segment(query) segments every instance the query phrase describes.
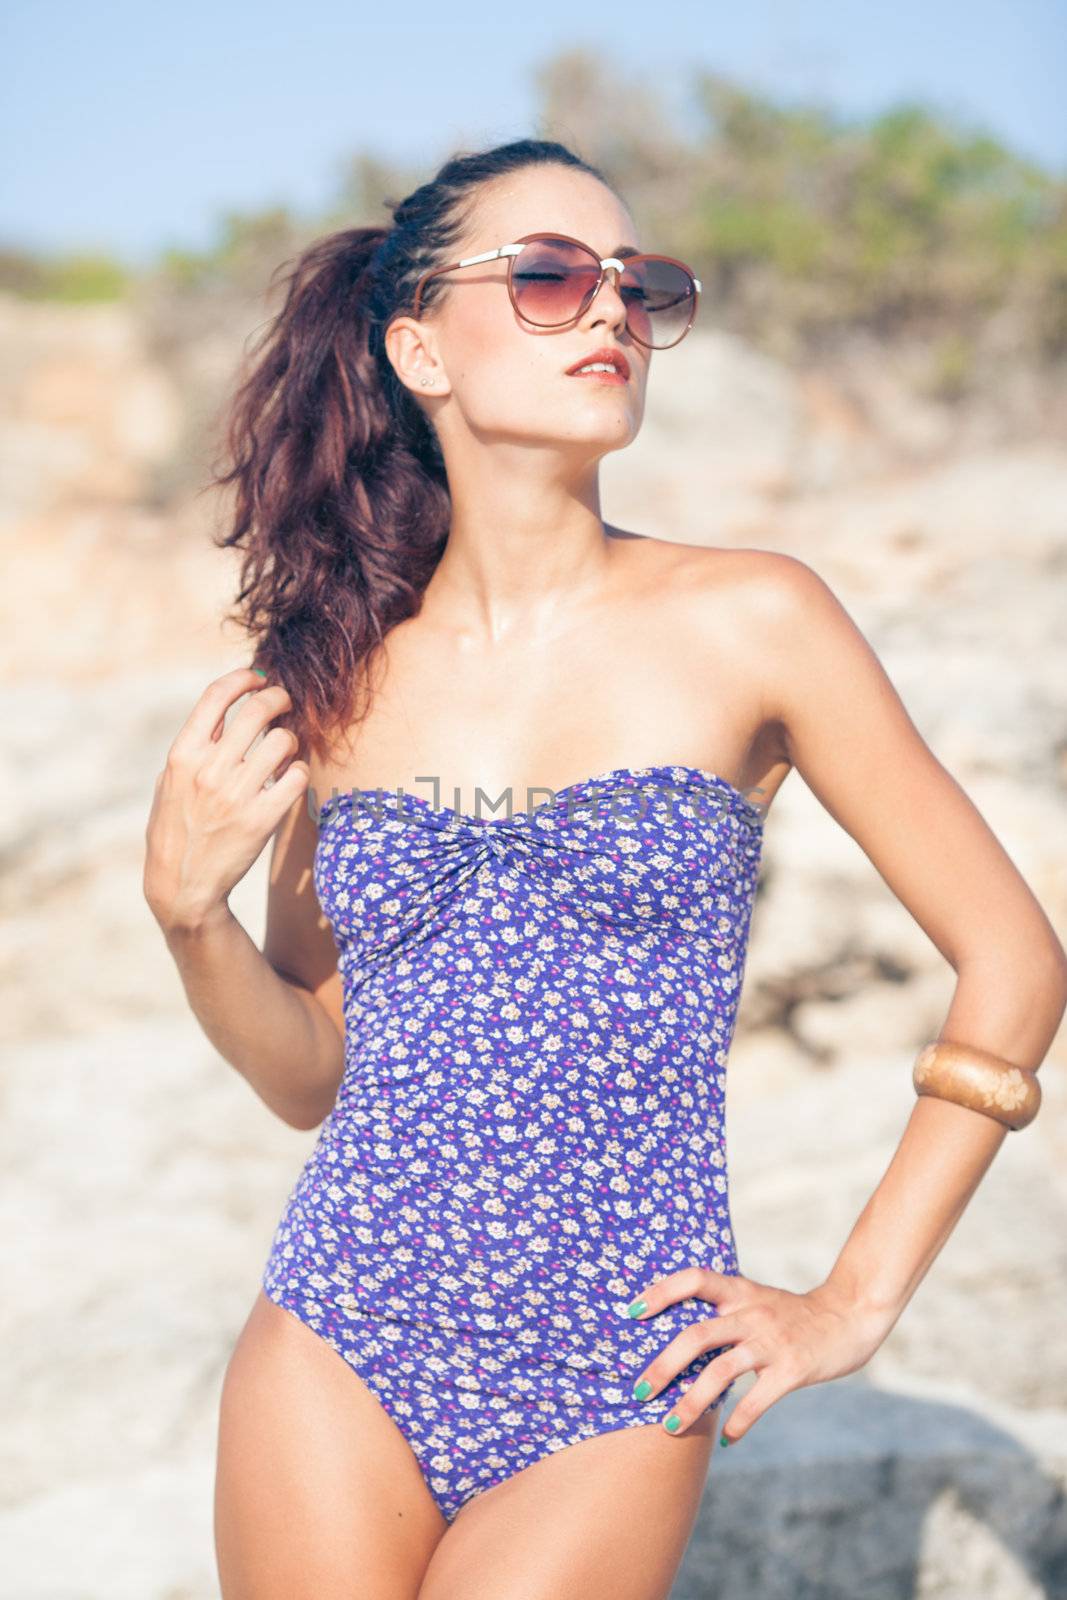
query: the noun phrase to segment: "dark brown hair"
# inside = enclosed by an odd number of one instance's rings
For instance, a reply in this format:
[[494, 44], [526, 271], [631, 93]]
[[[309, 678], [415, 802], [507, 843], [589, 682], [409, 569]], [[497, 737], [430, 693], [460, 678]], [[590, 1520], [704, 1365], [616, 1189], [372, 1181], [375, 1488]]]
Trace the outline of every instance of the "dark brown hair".
[[[319, 238], [295, 260], [282, 307], [248, 357], [252, 369], [236, 391], [225, 426], [230, 469], [213, 475], [209, 486], [236, 485], [232, 528], [216, 545], [242, 549], [237, 608], [229, 613], [255, 641], [253, 663], [289, 691], [293, 709], [273, 723], [293, 729], [305, 751], [324, 752], [333, 734], [354, 719], [358, 671], [391, 627], [414, 614], [447, 542], [451, 505], [437, 432], [390, 364], [383, 334], [392, 317], [409, 313], [419, 275], [454, 258], [453, 245], [473, 218], [479, 187], [497, 176], [537, 164], [554, 163], [583, 170], [613, 187], [600, 171], [555, 141], [526, 139], [451, 158], [425, 183], [400, 202], [386, 200], [393, 225], [352, 227]], [[431, 278], [423, 300], [426, 310], [445, 292], [445, 280]]]

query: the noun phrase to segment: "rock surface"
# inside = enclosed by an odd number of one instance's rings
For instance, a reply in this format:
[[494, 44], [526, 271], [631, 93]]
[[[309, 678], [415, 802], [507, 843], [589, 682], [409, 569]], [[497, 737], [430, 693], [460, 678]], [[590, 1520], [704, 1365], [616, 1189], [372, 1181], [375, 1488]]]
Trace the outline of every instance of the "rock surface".
[[[0, 388], [0, 528], [5, 560], [2, 637], [6, 735], [0, 771], [4, 990], [0, 1211], [8, 1239], [1, 1460], [2, 1593], [26, 1600], [205, 1600], [217, 1594], [211, 1532], [214, 1435], [224, 1365], [253, 1298], [277, 1214], [315, 1136], [284, 1128], [203, 1038], [140, 890], [145, 822], [167, 747], [206, 681], [247, 658], [235, 630], [220, 625], [234, 594], [235, 563], [210, 545], [218, 507], [161, 489], [189, 427], [186, 396], [127, 311], [18, 307], [1, 302], [0, 333], [10, 356]], [[603, 465], [605, 518], [664, 538], [780, 549], [807, 561], [831, 584], [878, 652], [920, 730], [996, 831], [1062, 935], [1067, 928], [1067, 627], [1067, 450], [1054, 432], [998, 430], [992, 408], [960, 416], [912, 399], [871, 349], [848, 372], [795, 373], [719, 334], [696, 334], [655, 365], [639, 441]], [[1014, 1600], [1067, 1591], [1067, 1258], [1067, 1098], [1062, 1034], [1042, 1070], [1045, 1104], [1035, 1125], [1006, 1144], [891, 1336], [860, 1375], [784, 1397], [733, 1451], [717, 1451], [677, 1599], [934, 1596]], [[823, 1278], [894, 1152], [912, 1106], [911, 1060], [945, 1017], [955, 976], [870, 863], [793, 773], [773, 805], [730, 1081], [729, 1128], [733, 1214], [743, 1272], [800, 1291]], [[261, 857], [230, 903], [261, 942], [267, 862]], [[185, 367], [225, 378], [228, 363], [216, 343]]]

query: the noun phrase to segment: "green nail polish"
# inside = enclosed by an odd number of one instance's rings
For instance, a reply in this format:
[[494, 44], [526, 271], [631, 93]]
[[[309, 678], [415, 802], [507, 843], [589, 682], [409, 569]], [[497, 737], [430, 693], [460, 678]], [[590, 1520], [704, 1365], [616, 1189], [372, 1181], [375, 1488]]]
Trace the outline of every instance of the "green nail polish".
[[628, 1309], [628, 1314], [632, 1319], [639, 1316], [648, 1309], [645, 1300], [639, 1299], [632, 1302]]
[[253, 668], [252, 670], [260, 676], [265, 679], [267, 675], [263, 669]]
[[681, 1426], [681, 1419], [675, 1415], [671, 1415], [666, 1420], [664, 1425], [667, 1430], [672, 1433], [676, 1433]]
[[727, 1447], [730, 1443], [729, 1439], [724, 1434], [720, 1434], [720, 1447]]
[[646, 1380], [641, 1380], [635, 1387], [633, 1391], [635, 1398], [640, 1401], [645, 1400], [652, 1392], [652, 1385]]

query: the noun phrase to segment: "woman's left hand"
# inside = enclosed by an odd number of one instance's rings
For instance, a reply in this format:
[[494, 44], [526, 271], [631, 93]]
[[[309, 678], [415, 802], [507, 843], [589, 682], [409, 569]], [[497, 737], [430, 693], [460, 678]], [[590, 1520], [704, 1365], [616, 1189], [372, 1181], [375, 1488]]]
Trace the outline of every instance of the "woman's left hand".
[[826, 1283], [799, 1294], [744, 1277], [692, 1266], [660, 1279], [638, 1296], [648, 1307], [636, 1320], [646, 1322], [669, 1305], [687, 1299], [702, 1299], [715, 1305], [719, 1314], [685, 1328], [635, 1379], [652, 1384], [651, 1399], [704, 1351], [730, 1346], [708, 1363], [664, 1421], [678, 1417], [682, 1426], [668, 1429], [677, 1436], [708, 1409], [732, 1380], [747, 1371], [756, 1371], [760, 1377], [733, 1409], [721, 1439], [733, 1445], [784, 1393], [844, 1376], [862, 1368], [886, 1338], [897, 1316], [863, 1309]]

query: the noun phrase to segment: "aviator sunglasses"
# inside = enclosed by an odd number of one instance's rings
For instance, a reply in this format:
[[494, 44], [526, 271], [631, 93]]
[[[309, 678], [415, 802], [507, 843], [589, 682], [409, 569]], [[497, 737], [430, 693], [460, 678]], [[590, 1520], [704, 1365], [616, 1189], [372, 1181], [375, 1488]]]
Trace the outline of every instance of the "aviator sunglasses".
[[561, 328], [572, 324], [583, 315], [597, 294], [608, 270], [615, 269], [617, 290], [626, 307], [626, 325], [635, 342], [649, 349], [663, 349], [678, 344], [694, 323], [701, 283], [682, 261], [664, 255], [643, 253], [625, 246], [619, 257], [599, 258], [591, 248], [580, 241], [562, 234], [537, 233], [478, 255], [431, 270], [421, 276], [416, 285], [413, 316], [418, 319], [423, 285], [435, 275], [507, 257], [507, 290], [518, 317], [534, 327]]

